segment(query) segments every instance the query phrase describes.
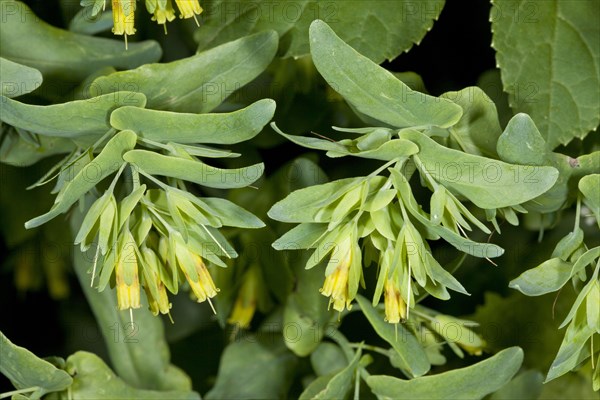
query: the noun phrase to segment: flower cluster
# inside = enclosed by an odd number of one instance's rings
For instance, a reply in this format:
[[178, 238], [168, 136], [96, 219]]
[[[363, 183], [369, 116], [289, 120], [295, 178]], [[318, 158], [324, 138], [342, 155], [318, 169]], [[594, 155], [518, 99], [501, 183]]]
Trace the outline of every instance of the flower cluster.
[[[112, 32], [116, 35], [124, 35], [127, 41], [127, 35], [134, 35], [136, 31], [135, 28], [135, 20], [136, 0], [112, 0], [113, 26]], [[175, 18], [175, 10], [171, 0], [145, 0], [146, 9], [152, 16], [152, 20], [157, 22], [159, 25], [163, 25], [166, 33], [166, 22], [172, 22]], [[198, 26], [197, 15], [201, 14], [203, 10], [198, 0], [175, 0], [176, 5], [180, 13], [180, 18], [194, 18]]]
[[165, 185], [160, 189], [147, 189], [145, 185], [140, 185], [117, 203], [111, 188], [93, 203], [84, 220], [75, 241], [84, 251], [95, 245], [97, 249], [92, 274], [92, 286], [96, 275], [96, 266], [100, 265], [98, 289], [102, 290], [110, 283], [116, 287], [118, 308], [122, 310], [139, 308], [141, 288], [145, 291], [152, 314], [168, 314], [171, 307], [166, 291], [176, 294], [181, 283], [186, 282], [191, 292], [198, 302], [210, 301], [218, 292], [209, 271], [209, 265], [226, 266], [219, 257], [231, 257], [236, 255], [225, 253], [229, 245], [216, 228], [223, 225], [218, 212], [212, 209], [200, 199], [182, 190]]

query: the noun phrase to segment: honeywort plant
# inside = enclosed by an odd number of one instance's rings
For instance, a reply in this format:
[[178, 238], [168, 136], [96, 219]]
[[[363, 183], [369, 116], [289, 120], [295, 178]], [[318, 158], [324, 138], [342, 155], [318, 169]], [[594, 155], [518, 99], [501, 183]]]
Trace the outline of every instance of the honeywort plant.
[[[206, 398], [566, 398], [592, 396], [600, 389], [600, 145], [596, 130], [600, 121], [600, 10], [595, 1], [493, 1], [489, 15], [498, 70], [484, 74], [477, 85], [432, 96], [415, 72], [391, 72], [380, 65], [421, 42], [446, 5], [443, 0], [253, 2], [174, 0], [106, 0], [56, 1], [67, 29], [51, 26], [21, 1], [1, 0], [1, 95], [2, 227], [16, 290], [24, 294], [46, 282], [51, 296], [73, 305], [82, 291], [96, 321], [102, 342], [68, 345], [67, 358], [40, 358], [22, 346], [16, 325], [3, 321], [0, 337], [0, 371], [13, 385], [0, 398], [199, 398], [202, 391]], [[52, 260], [43, 249], [60, 244]], [[71, 270], [79, 286], [68, 284]]]

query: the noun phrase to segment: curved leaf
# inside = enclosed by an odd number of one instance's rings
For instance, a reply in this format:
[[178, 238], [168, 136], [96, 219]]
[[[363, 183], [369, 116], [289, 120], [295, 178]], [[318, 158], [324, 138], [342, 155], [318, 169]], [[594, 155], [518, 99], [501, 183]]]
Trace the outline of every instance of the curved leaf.
[[163, 155], [152, 151], [142, 150], [131, 150], [124, 154], [123, 159], [145, 172], [152, 175], [166, 176], [193, 182], [204, 186], [216, 188], [239, 188], [248, 186], [260, 178], [264, 170], [264, 164], [260, 163], [247, 167], [235, 169], [222, 169], [210, 166], [199, 161], [191, 160]]
[[73, 383], [70, 393], [70, 398], [86, 400], [94, 400], [100, 398], [141, 400], [160, 399], [187, 400], [199, 400], [200, 396], [196, 393], [192, 391], [177, 391], [173, 390], [165, 391], [145, 390], [136, 388], [127, 384], [112, 371], [99, 357], [92, 353], [80, 351], [70, 356], [67, 360], [66, 365], [66, 370], [74, 376]]
[[317, 138], [306, 137], [294, 135], [289, 135], [284, 133], [272, 122], [271, 127], [278, 133], [289, 140], [303, 147], [328, 151], [327, 155], [331, 157], [353, 156], [371, 159], [386, 161], [403, 157], [407, 157], [418, 152], [418, 147], [413, 143], [407, 140], [399, 139], [388, 140], [375, 149], [362, 151], [345, 145], [338, 142], [334, 142]]
[[512, 288], [520, 291], [526, 295], [531, 296], [537, 296], [553, 292], [558, 290], [570, 279], [573, 266], [572, 263], [566, 262], [559, 258], [553, 258], [544, 262], [535, 268], [525, 271], [517, 278], [511, 281], [509, 285]]
[[63, 390], [71, 386], [73, 380], [66, 372], [58, 369], [53, 365], [46, 361], [39, 358], [27, 349], [14, 344], [0, 331], [0, 372], [9, 379], [16, 389], [23, 389], [37, 387], [35, 393], [31, 398], [40, 398], [45, 394], [50, 392]]
[[117, 90], [133, 90], [141, 92], [147, 96], [149, 108], [192, 113], [204, 113], [212, 111], [235, 91], [255, 78], [264, 71], [275, 55], [278, 41], [276, 32], [260, 32], [183, 59], [164, 64], [148, 64], [133, 70], [118, 72], [97, 78], [91, 85], [91, 90], [107, 93]]
[[420, 344], [410, 331], [405, 328], [402, 324], [392, 324], [385, 322], [383, 316], [372, 306], [370, 301], [363, 297], [358, 295], [356, 299], [363, 313], [380, 337], [390, 344], [396, 352], [410, 374], [414, 377], [418, 377], [423, 375], [429, 371], [430, 365], [426, 354]]
[[113, 111], [110, 117], [110, 124], [118, 130], [130, 129], [136, 132], [140, 137], [161, 142], [173, 142], [185, 144], [192, 143], [227, 144], [235, 144], [255, 137], [273, 117], [275, 110], [275, 101], [268, 99], [262, 99], [243, 109], [229, 113], [201, 114], [188, 114], [129, 107], [122, 107]]
[[520, 204], [536, 197], [545, 192], [553, 186], [557, 179], [559, 174], [555, 168], [546, 166], [527, 166], [510, 164], [492, 159], [469, 154], [442, 146], [423, 134], [414, 130], [407, 129], [401, 132], [400, 136], [416, 143], [420, 149], [418, 156], [422, 161], [424, 169], [437, 181], [463, 195], [480, 208], [491, 209]]
[[292, 377], [294, 367], [296, 360], [292, 353], [286, 349], [281, 341], [262, 343], [255, 336], [247, 336], [244, 340], [231, 343], [226, 348], [222, 356], [216, 381], [211, 391], [206, 394], [205, 399], [223, 399], [228, 398], [232, 399], [283, 398]]
[[318, 20], [312, 23], [310, 29], [311, 52], [315, 66], [328, 83], [361, 113], [396, 128], [416, 126], [433, 126], [448, 127], [458, 122], [462, 114], [461, 107], [446, 99], [438, 98], [414, 91], [398, 79], [392, 74], [360, 54], [338, 37], [328, 25], [322, 21]]
[[470, 399], [477, 400], [501, 388], [508, 383], [513, 376], [517, 373], [523, 360], [523, 351], [517, 347], [511, 347], [500, 352], [488, 359], [467, 367], [453, 370], [439, 374], [410, 380], [404, 380], [389, 376], [371, 376], [367, 378], [367, 384], [380, 399], [410, 400], [417, 399], [446, 399], [450, 400], [459, 399]]
[[43, 158], [58, 154], [67, 153], [75, 150], [76, 146], [74, 142], [69, 139], [56, 137], [42, 136], [37, 137], [38, 143], [35, 144], [25, 140], [16, 132], [14, 128], [10, 127], [1, 141], [0, 148], [0, 162], [21, 167], [32, 165]]
[[126, 92], [117, 92], [84, 100], [78, 100], [60, 104], [41, 106], [25, 104], [2, 96], [0, 100], [2, 104], [1, 120], [10, 125], [42, 135], [69, 138], [91, 144], [110, 129], [108, 121], [110, 113], [117, 108], [124, 105], [129, 105], [133, 107], [145, 107], [146, 99], [142, 93]]

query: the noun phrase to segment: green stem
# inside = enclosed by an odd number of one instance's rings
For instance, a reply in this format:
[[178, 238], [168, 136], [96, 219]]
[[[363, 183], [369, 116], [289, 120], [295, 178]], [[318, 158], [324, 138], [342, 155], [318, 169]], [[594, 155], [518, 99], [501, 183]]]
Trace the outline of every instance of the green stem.
[[116, 129], [112, 128], [111, 128], [93, 144], [90, 148], [92, 152], [107, 138], [115, 133], [116, 133]]
[[174, 153], [174, 148], [173, 150], [172, 146], [166, 145], [146, 138], [138, 137], [138, 141], [142, 142], [142, 143], [146, 144], [169, 151], [169, 152]]
[[436, 190], [438, 186], [438, 184], [424, 166], [422, 162], [418, 156], [414, 154], [413, 159], [415, 163], [415, 164], [421, 173], [425, 175], [426, 179], [431, 183], [433, 189]]
[[141, 170], [138, 170], [139, 174], [143, 175], [143, 176], [159, 186], [160, 187], [165, 190], [167, 190], [171, 188], [170, 186], [155, 178], [152, 175], [148, 174]]
[[0, 393], [0, 399], [9, 398], [7, 397], [12, 397], [13, 395], [27, 393], [36, 391], [36, 390], [40, 389], [39, 387], [35, 386], [34, 387], [26, 388], [18, 390], [11, 391], [3, 393]]
[[115, 175], [115, 176], [112, 181], [111, 184], [107, 190], [109, 192], [113, 192], [116, 185], [120, 176], [128, 164], [127, 163], [123, 163]]
[[368, 175], [366, 178], [370, 178], [378, 175], [383, 171], [392, 165], [396, 163], [400, 163], [401, 159], [402, 158], [396, 158], [387, 162], [377, 169]]
[[576, 231], [580, 224], [581, 206], [581, 198], [579, 195], [577, 199], [576, 212], [575, 221], [573, 231], [574, 232]]
[[389, 351], [386, 349], [376, 346], [366, 344], [350, 343], [349, 342], [349, 347], [354, 348], [362, 348], [366, 350], [371, 351], [387, 356], [389, 356]]

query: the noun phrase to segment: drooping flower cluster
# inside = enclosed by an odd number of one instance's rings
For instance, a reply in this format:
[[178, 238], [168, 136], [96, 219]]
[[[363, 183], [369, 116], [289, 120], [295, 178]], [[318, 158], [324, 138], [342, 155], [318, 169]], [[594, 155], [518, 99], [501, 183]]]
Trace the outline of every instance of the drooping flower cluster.
[[[96, 270], [98, 265], [98, 289], [102, 290], [110, 283], [116, 287], [117, 305], [120, 310], [141, 308], [141, 288], [145, 291], [149, 307], [153, 314], [168, 314], [171, 307], [166, 291], [176, 294], [181, 283], [186, 282], [197, 302], [210, 301], [219, 291], [213, 281], [207, 264], [225, 266], [219, 257], [232, 255], [222, 252], [229, 246], [215, 228], [222, 225], [219, 214], [201, 200], [186, 192], [165, 185], [164, 189], [146, 189], [146, 185], [140, 185], [117, 204], [112, 193], [108, 192], [93, 203], [84, 220], [75, 241], [84, 251], [95, 245], [97, 249], [92, 274], [92, 286], [96, 277]], [[209, 214], [211, 221], [206, 220]]]
[[[116, 35], [124, 35], [127, 44], [127, 35], [134, 35], [136, 31], [135, 26], [135, 22], [136, 0], [112, 0], [113, 26], [112, 32]], [[172, 22], [175, 18], [175, 10], [171, 0], [145, 0], [146, 9], [152, 16], [152, 20], [163, 26], [167, 33], [166, 22]], [[180, 13], [180, 18], [187, 19], [193, 17], [197, 25], [199, 24], [196, 16], [201, 14], [203, 10], [198, 0], [174, 0]]]

